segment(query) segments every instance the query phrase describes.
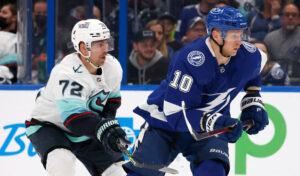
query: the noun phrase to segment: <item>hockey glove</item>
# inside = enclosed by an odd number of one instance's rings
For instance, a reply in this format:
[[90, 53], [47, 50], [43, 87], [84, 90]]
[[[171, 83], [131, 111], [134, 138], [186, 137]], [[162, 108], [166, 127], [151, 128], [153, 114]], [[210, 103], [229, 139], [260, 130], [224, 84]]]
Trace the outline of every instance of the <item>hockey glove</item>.
[[247, 131], [248, 134], [257, 134], [257, 133], [265, 128], [265, 126], [269, 124], [268, 116], [267, 113], [264, 108], [264, 104], [261, 97], [259, 93], [256, 93], [252, 94], [246, 94], [243, 98], [241, 102], [241, 110], [242, 112], [241, 117], [241, 121], [249, 120], [253, 120], [254, 121], [254, 125], [248, 130]]
[[226, 116], [219, 113], [217, 113], [213, 115], [207, 114], [205, 114], [202, 118], [200, 122], [200, 126], [202, 130], [207, 132], [211, 131], [225, 127], [232, 127], [232, 130], [228, 132], [220, 134], [217, 137], [228, 142], [234, 143], [235, 142], [241, 137], [242, 131], [242, 126], [241, 122], [238, 119], [234, 118], [229, 117], [231, 116]]
[[129, 139], [127, 138], [126, 134], [120, 126], [117, 120], [115, 119], [109, 118], [105, 118], [107, 119], [104, 119], [99, 123], [97, 133], [96, 135], [98, 140], [102, 143], [105, 148], [109, 151], [122, 152], [119, 150], [118, 143], [120, 139], [124, 141], [129, 145], [130, 143]]
[[11, 79], [13, 79], [13, 75], [10, 71], [8, 67], [4, 66], [0, 66], [0, 84], [12, 84]]

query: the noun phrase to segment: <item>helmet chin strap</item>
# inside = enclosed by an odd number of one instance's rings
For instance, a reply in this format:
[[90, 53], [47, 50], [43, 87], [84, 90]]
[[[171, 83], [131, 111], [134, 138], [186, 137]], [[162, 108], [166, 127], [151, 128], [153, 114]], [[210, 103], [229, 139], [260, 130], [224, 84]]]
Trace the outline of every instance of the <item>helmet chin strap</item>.
[[210, 35], [210, 37], [213, 41], [213, 42], [219, 46], [219, 51], [222, 56], [229, 58], [231, 56], [225, 56], [223, 53], [223, 46], [225, 45], [225, 41], [223, 38], [223, 44], [222, 45], [218, 44], [216, 40], [211, 36], [213, 35]]
[[79, 51], [78, 51], [80, 55], [86, 59], [86, 60], [93, 68], [98, 69], [102, 66], [97, 66], [92, 63], [90, 59], [91, 52], [88, 50], [88, 56], [83, 55], [83, 53], [82, 53]]

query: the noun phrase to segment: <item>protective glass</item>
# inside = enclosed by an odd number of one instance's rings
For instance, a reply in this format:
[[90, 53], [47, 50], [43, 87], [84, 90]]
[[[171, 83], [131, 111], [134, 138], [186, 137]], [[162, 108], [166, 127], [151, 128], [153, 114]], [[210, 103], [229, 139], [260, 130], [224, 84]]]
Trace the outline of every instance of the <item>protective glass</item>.
[[109, 51], [114, 51], [114, 38], [111, 36], [107, 41], [108, 52]]
[[233, 30], [227, 31], [226, 35], [224, 39], [228, 41], [239, 41], [237, 40], [244, 41], [249, 41], [250, 39], [250, 30], [246, 29], [247, 30]]
[[104, 40], [98, 43], [92, 42], [92, 46], [103, 49], [103, 48], [107, 48], [108, 51], [113, 51], [114, 49], [114, 41], [112, 37], [108, 38], [110, 39]]

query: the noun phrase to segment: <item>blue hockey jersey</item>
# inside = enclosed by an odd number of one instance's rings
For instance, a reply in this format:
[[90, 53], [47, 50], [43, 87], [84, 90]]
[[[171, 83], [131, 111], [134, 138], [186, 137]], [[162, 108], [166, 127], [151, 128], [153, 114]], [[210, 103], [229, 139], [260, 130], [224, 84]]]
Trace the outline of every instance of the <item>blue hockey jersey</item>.
[[250, 43], [243, 42], [235, 56], [231, 57], [230, 61], [225, 66], [219, 66], [216, 59], [208, 38], [199, 38], [174, 54], [169, 69], [167, 79], [163, 80], [157, 89], [152, 92], [149, 96], [146, 103], [135, 108], [133, 111], [141, 116], [152, 126], [172, 131], [184, 132], [188, 131], [183, 115], [180, 102], [184, 101], [186, 106], [186, 114], [191, 125], [196, 131], [201, 132], [200, 125], [200, 120], [204, 112], [211, 114], [217, 112], [221, 113], [225, 115], [230, 115], [230, 104], [242, 88], [260, 88], [261, 84], [261, 78], [260, 73], [267, 60], [266, 55]]

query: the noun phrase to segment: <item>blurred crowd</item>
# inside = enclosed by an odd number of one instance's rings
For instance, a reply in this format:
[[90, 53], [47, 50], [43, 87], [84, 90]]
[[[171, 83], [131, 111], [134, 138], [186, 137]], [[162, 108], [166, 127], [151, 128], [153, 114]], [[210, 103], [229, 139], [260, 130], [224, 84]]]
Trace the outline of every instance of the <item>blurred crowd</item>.
[[[248, 42], [252, 43], [258, 48], [267, 53], [268, 61], [261, 73], [263, 85], [300, 85], [300, 20], [299, 16], [300, 0], [128, 0], [127, 15], [127, 79], [127, 84], [133, 85], [138, 84], [158, 84], [167, 76], [168, 66], [174, 53], [181, 48], [200, 37], [207, 37], [206, 26], [206, 16], [211, 9], [217, 6], [231, 6], [238, 9], [247, 17], [248, 27]], [[5, 1], [0, 3], [0, 84], [6, 84], [23, 83], [18, 79], [18, 63], [23, 61], [17, 56], [18, 10], [18, 1]], [[31, 68], [31, 84], [43, 84], [47, 82], [46, 66], [47, 56], [47, 0], [32, 0], [32, 5]], [[55, 35], [55, 62], [59, 62], [67, 54], [74, 52], [70, 37], [71, 29], [76, 22], [82, 19], [91, 18], [88, 0], [78, 1], [56, 1], [56, 9], [57, 13]], [[119, 0], [95, 0], [92, 12], [92, 17], [103, 21], [111, 31], [115, 50], [110, 53], [118, 59], [119, 53]]]

